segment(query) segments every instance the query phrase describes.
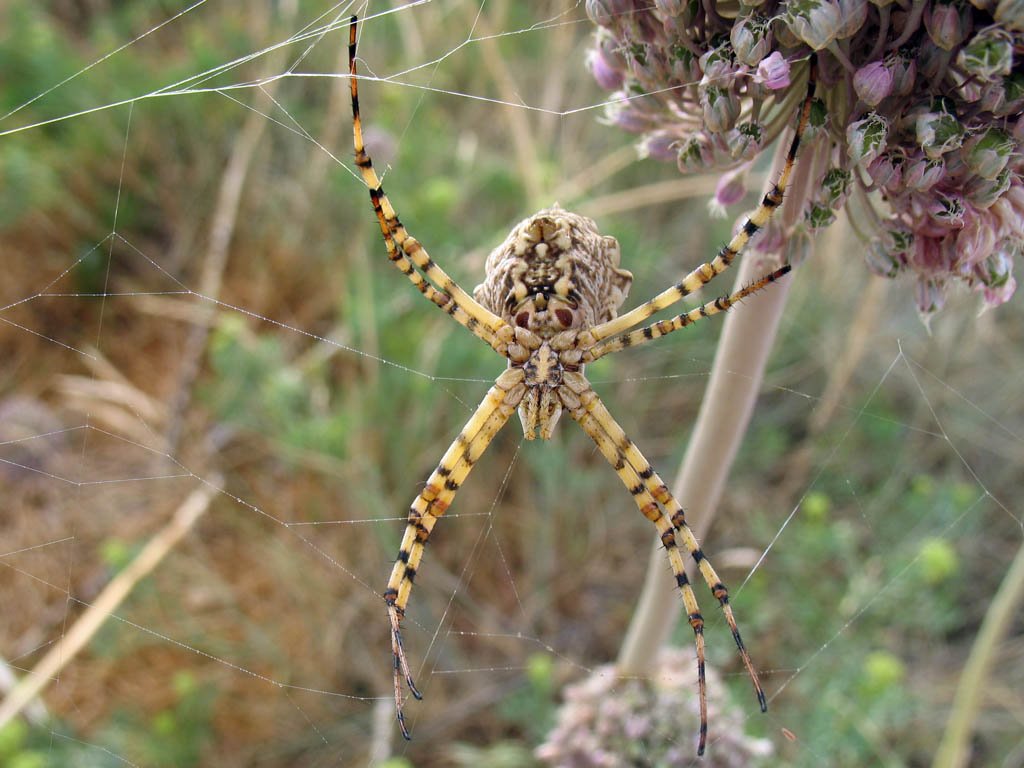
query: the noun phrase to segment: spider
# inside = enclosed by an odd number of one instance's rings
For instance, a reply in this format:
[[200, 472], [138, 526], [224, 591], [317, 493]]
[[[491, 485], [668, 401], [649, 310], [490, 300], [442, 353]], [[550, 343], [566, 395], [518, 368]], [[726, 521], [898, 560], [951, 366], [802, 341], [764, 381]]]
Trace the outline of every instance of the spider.
[[422, 699], [410, 671], [400, 627], [430, 533], [489, 444], [517, 409], [526, 439], [549, 439], [563, 410], [591, 437], [629, 491], [641, 513], [654, 524], [667, 555], [695, 638], [700, 712], [698, 755], [705, 753], [707, 729], [704, 621], [686, 571], [679, 538], [720, 605], [763, 712], [767, 710], [767, 700], [732, 613], [727, 589], [704, 554], [687, 523], [685, 511], [644, 456], [611, 415], [584, 375], [584, 366], [608, 354], [648, 342], [730, 308], [790, 272], [786, 264], [741, 289], [669, 319], [634, 328], [719, 276], [779, 208], [811, 110], [814, 76], [800, 113], [797, 129], [779, 179], [727, 245], [714, 257], [650, 300], [617, 317], [631, 284], [633, 274], [619, 267], [620, 251], [616, 238], [600, 235], [593, 220], [553, 206], [520, 222], [486, 260], [486, 277], [470, 297], [404, 228], [383, 189], [364, 144], [358, 96], [356, 15], [350, 20], [349, 63], [355, 162], [366, 184], [390, 260], [426, 298], [509, 361], [411, 505], [398, 555], [383, 596], [390, 623], [396, 715], [403, 737], [410, 738], [403, 711], [403, 680], [413, 698]]

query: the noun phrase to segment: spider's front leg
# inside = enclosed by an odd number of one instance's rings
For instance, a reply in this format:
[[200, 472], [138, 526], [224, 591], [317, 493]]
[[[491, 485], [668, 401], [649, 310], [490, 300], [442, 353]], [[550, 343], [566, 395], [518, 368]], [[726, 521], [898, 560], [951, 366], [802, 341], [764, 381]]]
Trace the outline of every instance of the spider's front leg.
[[447, 511], [457, 492], [475, 464], [518, 406], [525, 394], [524, 373], [521, 368], [508, 368], [498, 378], [468, 422], [447, 450], [438, 466], [431, 474], [424, 488], [411, 505], [399, 553], [383, 596], [388, 609], [394, 661], [394, 691], [397, 717], [403, 735], [407, 740], [411, 737], [404, 721], [401, 685], [403, 678], [414, 698], [422, 698], [413, 680], [404, 648], [400, 627], [427, 541], [438, 519]]
[[350, 22], [349, 49], [349, 69], [351, 102], [353, 118], [353, 143], [355, 163], [369, 191], [370, 198], [391, 263], [411, 281], [424, 297], [443, 310], [472, 333], [503, 355], [513, 330], [507, 322], [483, 307], [460, 287], [440, 266], [435, 263], [421, 244], [407, 232], [384, 190], [364, 142], [358, 92], [357, 51], [357, 16], [352, 16]]

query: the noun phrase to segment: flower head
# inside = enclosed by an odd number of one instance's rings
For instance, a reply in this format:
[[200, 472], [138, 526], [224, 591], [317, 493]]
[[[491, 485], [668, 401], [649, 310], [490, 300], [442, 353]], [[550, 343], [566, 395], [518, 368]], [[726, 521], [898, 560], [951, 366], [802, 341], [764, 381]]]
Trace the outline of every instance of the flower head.
[[[814, 166], [818, 176], [799, 186], [809, 191], [802, 204], [808, 229], [827, 226], [855, 186], [875, 210], [859, 228], [869, 233], [864, 256], [873, 269], [891, 276], [910, 274], [917, 279], [918, 308], [925, 316], [941, 307], [950, 285], [965, 284], [981, 292], [986, 307], [1005, 302], [1014, 291], [1013, 260], [1024, 248], [1024, 47], [1024, 0], [915, 0], [914, 4], [885, 0], [744, 0], [732, 5], [716, 2], [587, 0], [588, 14], [600, 26], [590, 66], [599, 82], [618, 92], [609, 116], [616, 125], [641, 135], [650, 156], [675, 162], [682, 172], [734, 169], [747, 164], [793, 122], [812, 57], [818, 72], [817, 97], [805, 143], [828, 142], [828, 161]], [[796, 173], [812, 173], [798, 163]]]
[[[663, 649], [655, 668], [660, 671], [650, 679], [623, 679], [617, 676], [613, 665], [596, 668], [585, 680], [566, 688], [564, 702], [559, 711], [556, 725], [536, 751], [537, 758], [543, 763], [564, 768], [624, 768], [637, 765], [684, 765], [692, 761], [695, 745], [680, 734], [696, 733], [700, 719], [695, 673], [692, 654], [676, 649]], [[762, 765], [772, 752], [771, 742], [745, 735], [743, 711], [729, 705], [723, 686], [712, 668], [707, 668], [709, 721], [713, 723], [716, 748], [700, 760], [705, 768], [737, 768]]]

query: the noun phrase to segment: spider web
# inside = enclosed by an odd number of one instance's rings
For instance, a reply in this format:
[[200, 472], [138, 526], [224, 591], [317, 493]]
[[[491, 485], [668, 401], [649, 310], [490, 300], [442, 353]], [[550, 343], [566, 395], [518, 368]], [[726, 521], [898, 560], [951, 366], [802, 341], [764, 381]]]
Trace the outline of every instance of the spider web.
[[[561, 686], [614, 659], [641, 587], [652, 535], [611, 470], [575, 424], [563, 424], [551, 444], [525, 444], [513, 423], [497, 438], [437, 530], [405, 622], [408, 647], [425, 701], [406, 705], [414, 742], [395, 738], [386, 622], [381, 599], [410, 500], [502, 366], [500, 360], [426, 304], [387, 263], [364, 188], [351, 163], [346, 53], [349, 14], [362, 15], [360, 58], [367, 141], [402, 219], [467, 289], [482, 276], [484, 255], [520, 217], [555, 201], [589, 215], [622, 241], [624, 266], [637, 274], [630, 301], [641, 301], [713, 252], [729, 225], [708, 226], [702, 205], [715, 179], [680, 179], [673, 169], [636, 161], [629, 139], [598, 121], [605, 98], [582, 67], [591, 29], [581, 3], [282, 3], [237, 10], [208, 2], [154, 3], [117, 11], [81, 4], [5, 10], [0, 209], [5, 278], [0, 285], [0, 339], [5, 366], [0, 391], [0, 563], [2, 691], [10, 701], [27, 679], [41, 684], [0, 744], [0, 761], [28, 752], [54, 765], [371, 765], [397, 755], [418, 766], [496, 762], [500, 745], [522, 763], [545, 733]], [[956, 297], [928, 333], [913, 314], [907, 286], [873, 282], [838, 225], [798, 274], [753, 421], [706, 549], [733, 589], [736, 612], [771, 699], [768, 715], [758, 714], [723, 623], [697, 591], [709, 620], [709, 651], [748, 727], [787, 765], [923, 764], [943, 731], [959, 675], [989, 604], [1021, 542], [1020, 303], [977, 317], [972, 297]], [[666, 479], [679, 465], [710, 369], [719, 327], [711, 321], [646, 348], [599, 361], [588, 373], [616, 416]], [[976, 748], [988, 764], [1020, 764], [1020, 619], [995, 657], [1002, 673], [986, 686]], [[709, 754], [730, 748], [713, 723]]]

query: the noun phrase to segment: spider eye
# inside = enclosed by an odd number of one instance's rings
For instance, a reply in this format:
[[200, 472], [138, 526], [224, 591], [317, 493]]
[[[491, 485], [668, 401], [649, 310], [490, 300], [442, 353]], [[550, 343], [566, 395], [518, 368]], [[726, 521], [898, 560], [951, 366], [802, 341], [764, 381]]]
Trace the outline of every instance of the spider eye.
[[530, 314], [526, 311], [523, 311], [516, 315], [515, 320], [516, 325], [523, 328], [527, 328], [528, 326]]
[[560, 324], [564, 327], [568, 327], [572, 325], [573, 319], [573, 312], [567, 309], [560, 308], [555, 310], [555, 314]]

